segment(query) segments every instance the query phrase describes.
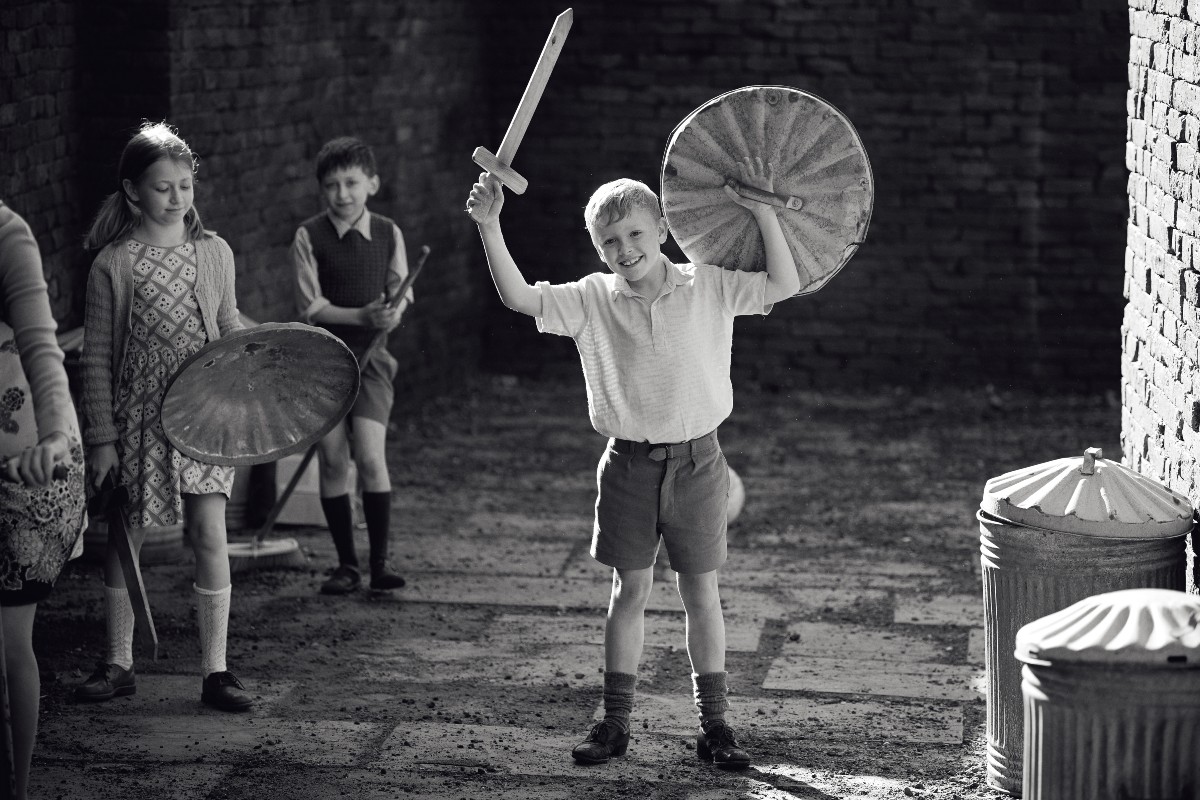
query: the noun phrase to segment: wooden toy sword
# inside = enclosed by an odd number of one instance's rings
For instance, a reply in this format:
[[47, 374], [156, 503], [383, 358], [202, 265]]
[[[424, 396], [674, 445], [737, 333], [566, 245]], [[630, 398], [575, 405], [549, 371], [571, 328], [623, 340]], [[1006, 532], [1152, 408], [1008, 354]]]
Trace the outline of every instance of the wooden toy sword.
[[559, 55], [573, 21], [573, 10], [569, 8], [556, 18], [542, 51], [514, 115], [505, 134], [499, 149], [495, 155], [482, 147], [477, 147], [473, 153], [473, 161], [498, 179], [514, 193], [523, 194], [527, 188], [529, 181], [510, 167]]

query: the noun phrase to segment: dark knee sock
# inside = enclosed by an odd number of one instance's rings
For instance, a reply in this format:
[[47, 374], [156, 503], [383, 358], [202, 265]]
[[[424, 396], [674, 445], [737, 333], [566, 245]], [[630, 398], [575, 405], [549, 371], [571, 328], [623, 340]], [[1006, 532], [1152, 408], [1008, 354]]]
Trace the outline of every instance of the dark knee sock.
[[369, 562], [372, 576], [377, 576], [386, 571], [389, 546], [391, 491], [384, 492], [363, 492], [363, 512], [367, 526], [370, 551], [370, 558]]
[[322, 497], [320, 501], [338, 556], [339, 564], [351, 566], [358, 568], [358, 564], [353, 537], [353, 524], [351, 504], [349, 493], [334, 497]]
[[724, 720], [728, 706], [726, 672], [714, 672], [716, 673], [692, 674], [695, 701], [701, 723], [711, 720]]
[[605, 719], [613, 720], [619, 723], [625, 731], [629, 731], [629, 722], [635, 695], [635, 689], [637, 678], [635, 674], [612, 672], [605, 672], [603, 698], [605, 713]]

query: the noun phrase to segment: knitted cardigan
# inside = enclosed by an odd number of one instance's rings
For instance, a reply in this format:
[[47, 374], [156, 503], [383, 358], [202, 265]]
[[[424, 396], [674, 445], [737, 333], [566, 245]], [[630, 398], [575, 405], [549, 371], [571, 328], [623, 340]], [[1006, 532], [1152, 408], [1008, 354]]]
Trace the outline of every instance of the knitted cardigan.
[[50, 307], [40, 254], [33, 233], [25, 221], [2, 202], [0, 203], [0, 318], [13, 328], [23, 370], [31, 392], [39, 440], [56, 431], [75, 437], [75, 412], [69, 392], [67, 376], [63, 364], [64, 356], [55, 336], [57, 326]]
[[[84, 344], [80, 362], [82, 378], [81, 402], [83, 444], [90, 447], [115, 442], [118, 438], [114, 415], [114, 399], [119, 393], [122, 368], [132, 327], [133, 258], [123, 238], [106, 246], [96, 257], [90, 270], [86, 290]], [[214, 234], [196, 240], [197, 272], [195, 291], [207, 340], [211, 342], [232, 331], [242, 328], [236, 303], [234, 257], [226, 241]]]

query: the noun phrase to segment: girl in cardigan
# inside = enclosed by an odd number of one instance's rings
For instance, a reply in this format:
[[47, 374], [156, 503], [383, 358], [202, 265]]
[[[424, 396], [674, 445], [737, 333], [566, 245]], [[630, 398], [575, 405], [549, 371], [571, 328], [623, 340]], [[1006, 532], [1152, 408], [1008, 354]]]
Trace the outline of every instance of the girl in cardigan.
[[[147, 527], [185, 523], [194, 552], [203, 702], [221, 710], [241, 711], [252, 706], [252, 697], [225, 664], [231, 588], [224, 511], [233, 480], [233, 468], [197, 462], [176, 450], [166, 438], [159, 418], [166, 384], [184, 360], [207, 343], [241, 327], [235, 296], [233, 254], [225, 241], [204, 228], [193, 204], [196, 160], [188, 145], [167, 124], [145, 124], [124, 148], [118, 168], [118, 189], [103, 202], [84, 243], [88, 249], [102, 248], [92, 264], [86, 291], [82, 402], [83, 436], [91, 484], [97, 488], [111, 474], [130, 491], [130, 504], [124, 508], [135, 553], [139, 552]], [[78, 700], [99, 701], [136, 692], [132, 653], [134, 614], [117, 553], [110, 548], [105, 559], [107, 654], [90, 677], [74, 691]]]

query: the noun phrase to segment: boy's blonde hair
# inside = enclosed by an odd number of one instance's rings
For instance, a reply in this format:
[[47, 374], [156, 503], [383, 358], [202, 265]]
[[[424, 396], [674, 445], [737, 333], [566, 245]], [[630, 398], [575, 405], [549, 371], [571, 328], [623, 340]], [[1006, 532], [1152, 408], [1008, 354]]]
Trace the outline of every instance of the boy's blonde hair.
[[646, 184], [632, 179], [622, 178], [604, 184], [595, 190], [584, 211], [585, 222], [589, 233], [593, 233], [597, 226], [610, 224], [627, 217], [636, 209], [643, 209], [650, 212], [657, 220], [662, 217], [660, 204], [657, 196]]

